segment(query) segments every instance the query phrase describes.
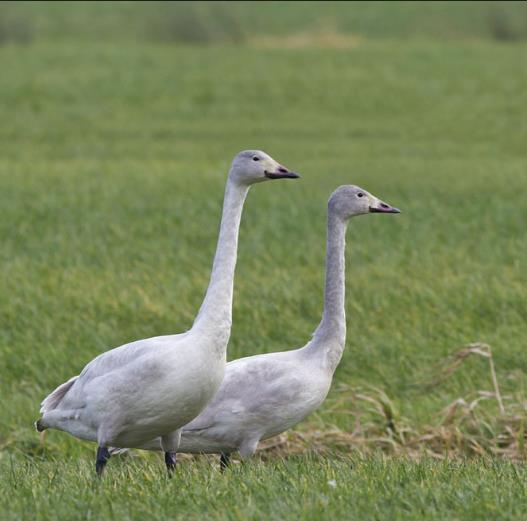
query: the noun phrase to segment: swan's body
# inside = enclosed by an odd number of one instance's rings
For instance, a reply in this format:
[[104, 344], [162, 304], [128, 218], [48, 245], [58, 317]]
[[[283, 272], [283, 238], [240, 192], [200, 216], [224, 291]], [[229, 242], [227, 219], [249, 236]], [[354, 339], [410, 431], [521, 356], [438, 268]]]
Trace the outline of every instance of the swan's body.
[[[190, 453], [216, 453], [227, 454], [239, 450], [242, 457], [250, 456], [255, 450], [258, 442], [281, 433], [295, 425], [320, 406], [328, 393], [331, 383], [331, 378], [326, 370], [318, 365], [317, 360], [301, 350], [259, 355], [236, 360], [227, 365], [226, 376], [220, 390], [209, 407], [197, 418], [183, 428], [179, 451]], [[148, 448], [160, 448], [159, 439]]]
[[244, 151], [234, 159], [227, 182], [220, 233], [209, 286], [199, 313], [191, 329], [183, 334], [155, 337], [130, 343], [103, 353], [88, 364], [80, 374], [60, 386], [42, 402], [42, 417], [37, 423], [38, 430], [53, 428], [65, 431], [79, 438], [98, 442], [99, 447], [97, 468], [100, 473], [108, 457], [107, 446], [135, 447], [155, 437], [159, 437], [161, 448], [168, 454], [167, 467], [174, 463], [169, 455], [177, 450], [181, 427], [197, 416], [212, 399], [223, 380], [231, 322], [233, 282], [236, 260], [238, 233], [243, 205], [250, 185], [270, 178], [297, 177], [261, 151]]
[[[362, 189], [352, 186], [342, 186], [333, 193], [328, 204], [328, 227], [324, 315], [309, 344], [299, 349], [253, 356], [233, 361], [227, 364], [224, 380], [218, 392], [208, 407], [195, 419], [183, 427], [179, 451], [191, 453], [221, 453], [223, 465], [227, 462], [229, 453], [238, 450], [243, 459], [253, 454], [259, 441], [281, 433], [298, 423], [322, 404], [330, 389], [334, 372], [341, 358], [345, 344], [346, 326], [344, 305], [345, 289], [345, 233], [348, 219], [353, 216], [371, 212], [394, 213], [399, 211], [384, 203]], [[156, 439], [140, 447], [157, 451], [161, 448], [160, 439]]]
[[[97, 442], [102, 447], [118, 443], [124, 447], [134, 446], [149, 437], [173, 431], [173, 425], [183, 425], [194, 418], [213, 397], [222, 381], [224, 371], [222, 346], [226, 344], [227, 332], [220, 333], [223, 338], [205, 339], [191, 330], [185, 334], [156, 337], [129, 343], [100, 355], [87, 365], [82, 372], [54, 392], [63, 396], [57, 404], [53, 403], [57, 395], [53, 393], [43, 401], [41, 425], [66, 431], [78, 438]], [[176, 396], [178, 406], [174, 408], [173, 403]], [[185, 369], [177, 371], [175, 367]]]

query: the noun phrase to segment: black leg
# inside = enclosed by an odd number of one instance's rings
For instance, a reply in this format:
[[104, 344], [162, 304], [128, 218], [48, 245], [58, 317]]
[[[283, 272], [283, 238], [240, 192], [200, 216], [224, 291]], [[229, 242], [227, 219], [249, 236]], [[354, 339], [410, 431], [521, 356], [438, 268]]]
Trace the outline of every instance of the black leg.
[[222, 452], [220, 458], [220, 471], [223, 472], [229, 467], [230, 461], [230, 453], [226, 453]]
[[171, 477], [176, 467], [177, 460], [176, 456], [176, 452], [165, 452], [165, 462], [167, 469], [169, 477]]
[[103, 447], [98, 447], [97, 451], [96, 462], [96, 472], [99, 477], [102, 473], [109, 458], [110, 458], [110, 454], [107, 448]]

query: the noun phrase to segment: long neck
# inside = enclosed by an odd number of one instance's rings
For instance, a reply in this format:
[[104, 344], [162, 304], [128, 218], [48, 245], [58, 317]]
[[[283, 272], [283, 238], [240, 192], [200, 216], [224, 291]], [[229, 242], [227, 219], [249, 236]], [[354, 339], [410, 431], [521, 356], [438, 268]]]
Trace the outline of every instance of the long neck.
[[241, 185], [229, 179], [226, 186], [220, 230], [218, 241], [208, 288], [203, 302], [194, 323], [193, 328], [206, 329], [214, 334], [222, 333], [226, 336], [225, 345], [230, 333], [232, 318], [233, 281], [237, 257], [238, 234], [243, 206], [249, 187], [245, 185]]
[[334, 213], [330, 207], [328, 213], [325, 290], [324, 295], [324, 310], [322, 319], [314, 334], [313, 338], [308, 346], [310, 352], [322, 354], [333, 371], [340, 360], [345, 345], [346, 331], [345, 304], [345, 236], [347, 223]]

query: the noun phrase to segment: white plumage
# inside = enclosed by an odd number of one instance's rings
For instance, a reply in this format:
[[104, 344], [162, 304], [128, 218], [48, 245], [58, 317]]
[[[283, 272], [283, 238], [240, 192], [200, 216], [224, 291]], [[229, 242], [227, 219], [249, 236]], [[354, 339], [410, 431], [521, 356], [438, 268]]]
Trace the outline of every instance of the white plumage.
[[[103, 353], [88, 364], [79, 375], [62, 384], [43, 401], [41, 409], [42, 417], [37, 423], [37, 430], [53, 428], [65, 431], [81, 439], [96, 441], [99, 445], [97, 469], [100, 474], [109, 456], [106, 448], [111, 445], [122, 447], [137, 447], [155, 437], [159, 437], [159, 446], [167, 453], [174, 453], [178, 447], [181, 427], [197, 416], [212, 399], [223, 380], [231, 322], [233, 282], [236, 261], [238, 233], [243, 205], [251, 184], [275, 178], [298, 177], [261, 151], [243, 151], [235, 157], [230, 170], [226, 188], [220, 233], [209, 286], [199, 313], [191, 329], [183, 334], [155, 337], [130, 343]], [[175, 461], [167, 462], [169, 470]]]
[[[191, 453], [221, 453], [223, 466], [228, 462], [228, 455], [238, 449], [243, 459], [253, 454], [259, 441], [281, 433], [298, 423], [322, 404], [330, 388], [334, 372], [340, 360], [345, 346], [346, 328], [344, 303], [345, 291], [345, 233], [348, 219], [353, 216], [374, 212], [381, 213], [399, 213], [397, 209], [390, 206], [358, 187], [346, 185], [337, 189], [330, 198], [328, 204], [328, 224], [325, 297], [323, 317], [310, 342], [300, 349], [252, 356], [227, 363], [225, 377], [218, 392], [211, 403], [198, 417], [183, 427], [179, 451]], [[160, 450], [160, 439], [155, 439], [140, 447], [152, 450]]]

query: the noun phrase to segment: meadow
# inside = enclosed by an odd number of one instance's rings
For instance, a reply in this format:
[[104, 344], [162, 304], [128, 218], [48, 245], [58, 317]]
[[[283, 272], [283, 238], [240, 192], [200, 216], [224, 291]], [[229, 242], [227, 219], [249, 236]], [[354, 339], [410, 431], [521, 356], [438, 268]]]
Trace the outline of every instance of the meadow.
[[[14, 21], [0, 50], [0, 441], [0, 504], [3, 519], [135, 519], [194, 518], [229, 519], [351, 517], [375, 519], [454, 518], [517, 519], [526, 515], [524, 447], [527, 291], [525, 223], [527, 219], [527, 79], [524, 7], [505, 3], [506, 39], [481, 24], [483, 4], [453, 13], [447, 2], [437, 2], [433, 16], [401, 1], [391, 13], [365, 2], [363, 12], [350, 6], [338, 32], [330, 22], [341, 7], [336, 3], [304, 9], [295, 29], [301, 37], [291, 40], [286, 25], [299, 11], [295, 4], [256, 4], [258, 34], [232, 43], [203, 27], [202, 43], [158, 40], [139, 22], [146, 4], [106, 3], [99, 19], [93, 3], [63, 9], [57, 2], [22, 2], [8, 12]], [[191, 324], [207, 286], [216, 239], [226, 173], [234, 153], [246, 148], [261, 148], [303, 176], [300, 181], [267, 183], [253, 188], [247, 201], [240, 235], [229, 359], [304, 345], [320, 319], [322, 308], [326, 200], [339, 184], [355, 183], [403, 210], [399, 217], [375, 215], [353, 219], [347, 238], [347, 346], [329, 397], [321, 409], [250, 462], [221, 475], [209, 457], [182, 461], [175, 479], [166, 480], [158, 455], [137, 453], [112, 459], [100, 484], [93, 478], [93, 445], [50, 431], [43, 442], [33, 428], [41, 399], [100, 352], [135, 339], [186, 330]], [[241, 4], [237, 24], [251, 19], [247, 4]]]

